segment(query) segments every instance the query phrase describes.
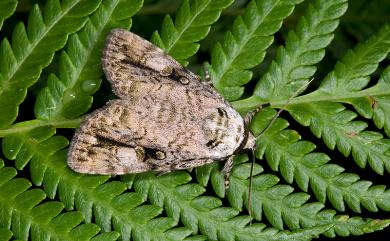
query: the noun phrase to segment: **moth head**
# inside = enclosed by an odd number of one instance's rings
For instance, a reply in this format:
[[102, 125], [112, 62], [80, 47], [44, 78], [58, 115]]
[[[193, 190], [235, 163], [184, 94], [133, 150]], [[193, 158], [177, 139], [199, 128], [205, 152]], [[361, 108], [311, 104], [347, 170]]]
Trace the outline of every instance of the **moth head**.
[[245, 133], [244, 124], [243, 120], [239, 114], [231, 108], [227, 107], [219, 107], [206, 118], [204, 124], [203, 128], [205, 136], [206, 145], [214, 156], [214, 158], [222, 158], [233, 154], [241, 145], [245, 138]]

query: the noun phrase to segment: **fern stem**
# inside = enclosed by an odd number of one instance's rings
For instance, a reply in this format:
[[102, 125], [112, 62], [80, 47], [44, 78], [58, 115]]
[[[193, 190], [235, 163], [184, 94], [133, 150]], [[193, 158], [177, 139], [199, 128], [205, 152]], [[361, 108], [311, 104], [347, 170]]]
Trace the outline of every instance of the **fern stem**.
[[[374, 91], [370, 89], [367, 89], [362, 91], [356, 92], [342, 93], [342, 95], [331, 95], [323, 94], [319, 92], [313, 92], [313, 93], [293, 98], [289, 101], [289, 105], [293, 105], [300, 104], [317, 102], [326, 101], [347, 103], [351, 103], [351, 99], [354, 99], [371, 96], [389, 96], [390, 94], [387, 90], [383, 91], [379, 90]], [[253, 110], [260, 106], [264, 105], [266, 102], [255, 96], [251, 96], [251, 97], [233, 102], [231, 103], [235, 109], [241, 113], [245, 113], [251, 110]], [[278, 108], [284, 106], [287, 100], [283, 99], [284, 100], [280, 100], [270, 101], [269, 104], [271, 107]]]
[[20, 133], [27, 132], [36, 128], [44, 126], [52, 126], [56, 128], [77, 128], [80, 124], [84, 117], [74, 119], [56, 120], [44, 121], [46, 120], [38, 120], [38, 119], [21, 122], [14, 124], [4, 129], [0, 129], [0, 137], [2, 137], [14, 134]]

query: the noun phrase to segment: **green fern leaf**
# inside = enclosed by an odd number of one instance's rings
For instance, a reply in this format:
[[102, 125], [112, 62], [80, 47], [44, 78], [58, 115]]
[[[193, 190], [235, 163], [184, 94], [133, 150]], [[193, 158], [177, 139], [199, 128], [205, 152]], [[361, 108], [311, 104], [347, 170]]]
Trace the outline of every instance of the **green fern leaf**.
[[319, 0], [315, 0], [312, 6], [310, 3], [306, 15], [300, 20], [295, 31], [289, 32], [286, 42], [286, 46], [278, 48], [276, 59], [270, 66], [268, 72], [260, 79], [255, 88], [254, 95], [247, 99], [236, 101], [233, 105], [241, 112], [247, 111], [253, 109], [262, 104], [281, 100], [283, 104], [300, 89], [312, 77], [316, 70], [315, 66], [323, 57], [325, 53], [324, 48], [330, 43], [333, 38], [333, 33], [338, 25], [339, 19], [345, 12], [347, 8], [347, 0], [333, 0], [329, 1]]
[[[52, 137], [55, 133], [55, 129], [48, 127], [40, 127], [32, 130], [28, 132], [24, 132], [3, 138], [2, 143], [3, 154], [10, 160], [15, 160], [15, 164], [16, 168], [21, 170], [27, 165], [29, 161], [38, 159], [45, 158], [64, 148], [68, 145], [68, 140], [61, 136], [56, 136]], [[45, 153], [39, 153], [40, 148], [45, 148]], [[39, 146], [35, 145], [39, 142]]]
[[[360, 94], [364, 94], [367, 96], [358, 97], [351, 100], [352, 104], [358, 113], [367, 118], [372, 118], [375, 124], [379, 128], [383, 128], [388, 137], [390, 134], [390, 115], [388, 111], [389, 103], [388, 97], [390, 94], [390, 67], [387, 67], [383, 72], [377, 84], [370, 88], [360, 91]], [[387, 168], [387, 169], [389, 173], [389, 169]]]
[[273, 41], [273, 35], [281, 26], [283, 19], [292, 13], [294, 6], [303, 0], [287, 1], [277, 1], [269, 0], [267, 1], [251, 1], [248, 5], [242, 17], [240, 16], [236, 19], [233, 25], [232, 30], [227, 32], [222, 42], [217, 44], [213, 49], [211, 57], [211, 66], [209, 65], [210, 76], [214, 86], [227, 100], [234, 100], [240, 98], [244, 90], [241, 86], [249, 82], [252, 76], [252, 72], [248, 70], [259, 64], [264, 58], [266, 49], [270, 46]]
[[[368, 83], [370, 79], [369, 75], [375, 71], [380, 61], [382, 61], [390, 50], [390, 41], [389, 26], [384, 26], [377, 34], [369, 39], [366, 43], [358, 45], [353, 51], [348, 52], [344, 58], [336, 66], [335, 70], [325, 78], [318, 90], [302, 97], [306, 102], [310, 99], [312, 103], [307, 103], [295, 105], [291, 109], [291, 114], [301, 123], [306, 126], [310, 125], [312, 131], [318, 137], [322, 137], [325, 143], [329, 148], [334, 149], [336, 146], [344, 156], [348, 156], [351, 152], [357, 164], [363, 169], [368, 162], [372, 169], [382, 175], [385, 169], [390, 173], [390, 140], [383, 137], [380, 133], [372, 131], [364, 131], [367, 127], [367, 123], [362, 121], [353, 121], [357, 115], [356, 113], [345, 109], [342, 104], [333, 102], [338, 102], [353, 103], [353, 105], [364, 117], [371, 117], [377, 106], [373, 106], [373, 102], [379, 97], [379, 103], [389, 95], [390, 91], [389, 87], [382, 78], [380, 82], [376, 86], [366, 90], [362, 90]], [[305, 108], [304, 114], [302, 114], [302, 108]], [[384, 120], [380, 126], [384, 127]], [[369, 92], [373, 90], [377, 92]]]
[[149, 197], [150, 202], [165, 209], [169, 215], [175, 219], [179, 219], [187, 227], [191, 227], [193, 233], [201, 232], [202, 234], [206, 235], [208, 240], [233, 240], [237, 238], [244, 240], [280, 240], [293, 237], [297, 240], [307, 240], [314, 236], [327, 230], [330, 226], [317, 227], [317, 229], [304, 232], [299, 235], [292, 233], [278, 232], [274, 229], [263, 230], [265, 226], [261, 224], [257, 224], [250, 226], [246, 226], [250, 222], [250, 218], [246, 216], [237, 216], [239, 212], [235, 209], [221, 206], [222, 203], [220, 199], [208, 196], [201, 196], [206, 190], [198, 184], [188, 183], [191, 179], [188, 173], [184, 172], [175, 172], [157, 178], [149, 174], [139, 175], [135, 176], [135, 179], [131, 179], [130, 184], [134, 186], [135, 191]]
[[3, 241], [7, 241], [11, 239], [13, 235], [11, 231], [8, 229], [4, 228], [0, 228], [0, 240]]
[[174, 23], [171, 17], [167, 15], [164, 19], [162, 24], [161, 35], [156, 31], [152, 37], [152, 42], [161, 48], [166, 52], [184, 65], [188, 64], [187, 59], [195, 54], [199, 48], [199, 44], [197, 42], [205, 38], [210, 30], [210, 25], [217, 21], [220, 16], [221, 11], [233, 3], [233, 0], [193, 0], [190, 4], [189, 0], [184, 0], [176, 15]]
[[[389, 135], [390, 131], [389, 118], [387, 110], [388, 102], [386, 99], [389, 95], [389, 84], [388, 86], [389, 67], [384, 71], [379, 81], [375, 86], [365, 89], [364, 88], [370, 81], [369, 75], [373, 73], [377, 68], [379, 63], [386, 57], [390, 50], [389, 26], [385, 25], [378, 33], [364, 43], [359, 45], [352, 51], [348, 52], [344, 58], [336, 65], [335, 70], [326, 78], [321, 86], [317, 91], [313, 92], [310, 96], [317, 97], [321, 95], [325, 95], [330, 92], [335, 94], [331, 95], [333, 100], [351, 103], [358, 113], [367, 118], [373, 118], [374, 122], [378, 128], [384, 128], [385, 132]], [[359, 71], [351, 71], [355, 69], [359, 69]]]
[[67, 209], [77, 208], [82, 213], [83, 217], [87, 223], [91, 221], [93, 216], [97, 225], [106, 232], [111, 231], [111, 226], [121, 234], [122, 240], [129, 240], [133, 236], [137, 240], [142, 240], [146, 238], [149, 240], [169, 240], [172, 236], [177, 238], [184, 239], [192, 232], [187, 228], [175, 228], [177, 221], [167, 217], [155, 218], [160, 215], [163, 209], [154, 205], [142, 205], [146, 199], [143, 196], [136, 193], [123, 193], [127, 188], [125, 184], [120, 182], [107, 182], [108, 176], [96, 176], [76, 174], [67, 167], [66, 162], [66, 150], [60, 150], [67, 145], [67, 140], [61, 136], [52, 136], [55, 129], [42, 127], [41, 131], [35, 130], [22, 134], [9, 136], [3, 139], [3, 151], [6, 156], [16, 160], [17, 167], [23, 168], [29, 160], [33, 183], [38, 186], [43, 185], [45, 191], [50, 198], [54, 198], [58, 192], [60, 199]]
[[[353, 211], [361, 213], [361, 205], [372, 212], [377, 212], [379, 208], [388, 211], [390, 210], [390, 193], [383, 185], [374, 186], [368, 181], [359, 181], [360, 178], [355, 174], [345, 173], [343, 168], [334, 164], [328, 164], [330, 158], [324, 153], [313, 152], [315, 145], [307, 141], [300, 141], [301, 138], [297, 132], [291, 130], [285, 129], [289, 124], [284, 119], [279, 119], [275, 123], [257, 142], [258, 149], [256, 154], [258, 158], [262, 158], [264, 153], [269, 166], [275, 171], [279, 171], [287, 182], [292, 184], [294, 180], [303, 191], [307, 192], [309, 184], [318, 200], [324, 203], [328, 197], [333, 206], [340, 211], [345, 211], [344, 201]], [[254, 133], [259, 133], [263, 129], [265, 124], [275, 115], [276, 111], [271, 111], [266, 109], [255, 116], [251, 126]]]
[[0, 30], [1, 30], [4, 20], [11, 16], [12, 14], [16, 9], [16, 8], [18, 1], [16, 0], [4, 0], [0, 2]]
[[311, 96], [324, 95], [326, 94], [339, 97], [339, 99], [349, 99], [345, 94], [349, 95], [354, 92], [361, 90], [367, 85], [370, 79], [369, 75], [373, 73], [377, 68], [380, 61], [384, 59], [390, 51], [390, 26], [385, 25], [373, 36], [364, 43], [357, 45], [353, 50], [348, 52], [339, 63], [336, 64], [335, 68], [322, 82], [318, 90], [311, 93]]
[[[81, 213], [77, 212], [68, 212], [60, 214], [63, 209], [63, 203], [54, 201], [42, 203], [46, 196], [42, 190], [38, 189], [29, 189], [31, 183], [22, 178], [14, 178], [16, 175], [16, 169], [4, 167], [4, 164], [1, 160], [0, 179], [0, 227], [11, 228], [14, 237], [23, 240], [27, 240], [29, 236], [33, 240], [88, 240], [97, 235], [100, 229], [94, 224], [80, 224], [83, 219]], [[118, 234], [112, 233], [112, 236], [117, 238]]]
[[27, 88], [36, 82], [41, 72], [42, 68], [46, 67], [51, 61], [55, 51], [61, 48], [65, 45], [68, 34], [76, 31], [84, 25], [86, 16], [98, 7], [100, 0], [67, 0], [60, 3], [58, 0], [49, 0], [45, 6], [45, 10], [42, 15], [38, 5], [35, 5], [29, 16], [27, 30], [22, 22], [17, 24], [13, 32], [12, 46], [6, 38], [0, 45], [0, 62], [5, 63], [0, 70], [0, 109], [8, 114], [0, 116], [0, 127], [4, 127], [12, 123], [15, 119], [18, 113], [18, 106], [24, 99], [27, 92]]
[[[295, 230], [304, 227], [308, 227], [329, 225], [329, 229], [324, 234], [328, 236], [332, 236], [336, 233], [339, 235], [365, 233], [375, 230], [381, 230], [390, 225], [390, 220], [383, 220], [376, 224], [377, 220], [369, 219], [363, 219], [360, 217], [335, 216], [336, 211], [330, 210], [322, 210], [325, 205], [318, 203], [306, 203], [310, 196], [305, 193], [292, 193], [293, 189], [289, 186], [285, 185], [278, 185], [278, 178], [269, 174], [261, 174], [253, 178], [252, 200], [251, 204], [254, 218], [261, 220], [262, 216], [266, 217], [271, 224], [279, 229], [283, 229], [283, 224], [287, 225], [289, 229]], [[235, 169], [230, 180], [230, 186], [228, 192], [228, 198], [233, 207], [240, 210], [242, 209], [243, 203], [248, 204], [247, 196], [248, 198], [250, 168], [250, 164], [244, 164]]]
[[[337, 147], [344, 156], [348, 156], [352, 152], [355, 162], [363, 169], [368, 162], [373, 170], [382, 175], [385, 167], [390, 172], [390, 139], [384, 139], [380, 133], [372, 131], [363, 131], [367, 128], [367, 123], [360, 121], [351, 121], [358, 116], [354, 112], [346, 110], [344, 106], [338, 103], [324, 102], [316, 102], [318, 103], [302, 104], [298, 105], [291, 108], [291, 114], [302, 124], [310, 123], [311, 131], [318, 137], [323, 138], [325, 144], [331, 149]], [[305, 108], [305, 115], [298, 116], [302, 109]]]
[[142, 5], [142, 0], [104, 0], [98, 9], [90, 16], [88, 21], [81, 31], [70, 36], [65, 52], [63, 51], [60, 58], [59, 77], [52, 74], [49, 76], [47, 85], [38, 96], [35, 107], [35, 114], [38, 119], [53, 120], [67, 118], [71, 119], [83, 114], [90, 108], [92, 101], [92, 96], [100, 86], [102, 72], [100, 62], [102, 49], [104, 44], [105, 37], [112, 28], [120, 28], [129, 29], [131, 24], [131, 17], [139, 10]]

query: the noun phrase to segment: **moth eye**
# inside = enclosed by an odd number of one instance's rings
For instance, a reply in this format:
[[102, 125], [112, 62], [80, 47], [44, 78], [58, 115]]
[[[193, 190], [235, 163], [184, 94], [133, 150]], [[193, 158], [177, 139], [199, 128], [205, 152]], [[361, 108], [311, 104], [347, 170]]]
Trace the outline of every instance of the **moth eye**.
[[155, 157], [160, 160], [165, 158], [165, 153], [161, 151], [156, 151], [155, 153]]
[[168, 76], [172, 74], [173, 70], [174, 69], [170, 66], [168, 66], [164, 67], [160, 72], [160, 75], [163, 76]]
[[222, 142], [218, 140], [211, 140], [207, 142], [206, 145], [208, 147], [212, 149], [220, 145], [221, 143], [222, 145]]
[[182, 77], [178, 80], [183, 84], [188, 84], [189, 83], [189, 79], [184, 77]]

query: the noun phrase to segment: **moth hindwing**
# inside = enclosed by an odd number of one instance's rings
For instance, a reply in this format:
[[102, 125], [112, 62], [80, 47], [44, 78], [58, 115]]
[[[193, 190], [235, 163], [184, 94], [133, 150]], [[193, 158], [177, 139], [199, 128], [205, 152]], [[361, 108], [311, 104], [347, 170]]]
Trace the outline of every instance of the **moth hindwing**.
[[99, 109], [88, 115], [73, 138], [68, 155], [68, 165], [74, 170], [81, 173], [114, 174], [138, 173], [153, 170], [163, 172], [200, 166], [214, 161], [225, 160], [244, 147], [254, 147], [254, 138], [245, 128], [243, 119], [211, 86], [200, 81], [199, 77], [181, 66], [178, 62], [151, 43], [132, 33], [121, 29], [113, 29], [107, 38], [103, 52], [102, 65], [106, 76], [112, 86], [113, 91], [119, 98], [108, 102], [103, 108]]

